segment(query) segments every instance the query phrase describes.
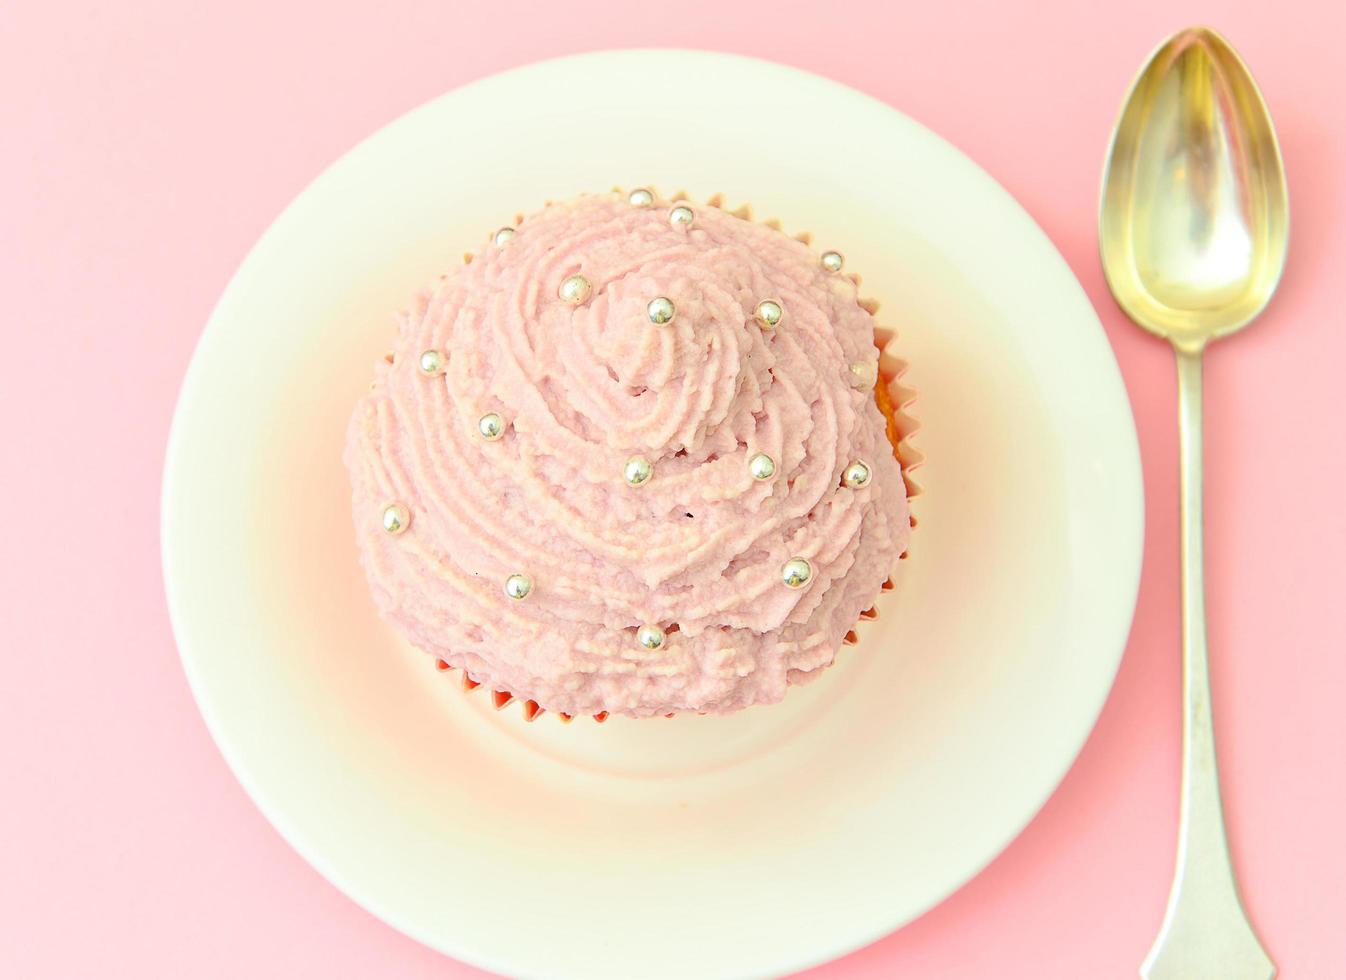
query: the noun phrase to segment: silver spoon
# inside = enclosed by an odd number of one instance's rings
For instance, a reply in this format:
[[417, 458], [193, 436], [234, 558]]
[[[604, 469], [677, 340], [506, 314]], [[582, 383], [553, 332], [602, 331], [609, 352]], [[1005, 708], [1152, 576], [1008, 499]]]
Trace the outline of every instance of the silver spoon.
[[1281, 156], [1269, 113], [1247, 68], [1227, 42], [1208, 28], [1191, 28], [1174, 34], [1156, 50], [1133, 84], [1115, 128], [1104, 175], [1100, 212], [1100, 252], [1107, 283], [1120, 307], [1135, 323], [1172, 342], [1177, 358], [1181, 475], [1184, 722], [1180, 829], [1176, 872], [1162, 928], [1139, 972], [1149, 980], [1271, 980], [1276, 971], [1242, 908], [1226, 844], [1213, 733], [1204, 617], [1202, 487], [1202, 353], [1209, 342], [1244, 327], [1262, 311], [1275, 290], [1284, 267], [1289, 227], [1288, 199]]

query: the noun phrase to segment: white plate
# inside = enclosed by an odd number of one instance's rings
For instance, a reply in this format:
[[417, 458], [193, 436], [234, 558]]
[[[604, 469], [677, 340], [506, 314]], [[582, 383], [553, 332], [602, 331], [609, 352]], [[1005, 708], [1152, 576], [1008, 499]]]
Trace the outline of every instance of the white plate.
[[[216, 309], [185, 379], [169, 448], [163, 499], [163, 546], [169, 605], [187, 673], [208, 725], [237, 776], [280, 833], [337, 886], [396, 928], [457, 957], [509, 975], [597, 978], [759, 977], [802, 968], [861, 946], [922, 913], [976, 873], [1016, 835], [1062, 779], [1099, 713], [1124, 648], [1138, 582], [1143, 514], [1138, 449], [1127, 399], [1098, 319], [1064, 262], [1035, 224], [992, 179], [943, 141], [895, 111], [843, 86], [781, 66], [717, 54], [638, 51], [580, 56], [515, 70], [452, 92], [388, 126], [339, 160], [294, 201], [249, 254]], [[515, 213], [584, 191], [645, 184], [744, 201], [844, 252], [903, 339], [927, 456], [914, 546], [898, 590], [834, 669], [777, 705], [724, 718], [523, 724], [517, 705], [497, 714], [378, 621], [356, 561], [341, 450], [348, 413], [392, 335], [391, 311]]]

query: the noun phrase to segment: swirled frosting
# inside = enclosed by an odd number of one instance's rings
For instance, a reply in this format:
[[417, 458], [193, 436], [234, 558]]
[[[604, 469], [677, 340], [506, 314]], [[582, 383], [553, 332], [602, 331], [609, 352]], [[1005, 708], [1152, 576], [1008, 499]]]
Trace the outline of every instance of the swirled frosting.
[[[567, 714], [614, 712], [643, 716], [680, 711], [725, 712], [783, 698], [787, 688], [831, 664], [844, 636], [873, 602], [907, 542], [909, 524], [903, 479], [871, 390], [855, 382], [878, 365], [874, 319], [858, 303], [853, 282], [823, 270], [815, 253], [797, 240], [714, 207], [695, 205], [691, 225], [671, 223], [667, 200], [639, 208], [615, 193], [547, 206], [420, 297], [402, 319], [393, 354], [353, 413], [346, 450], [361, 557], [377, 606], [419, 647], [483, 684]], [[796, 556], [807, 560], [812, 576], [802, 589], [784, 585], [781, 567]], [[575, 306], [557, 296], [561, 282], [578, 274], [592, 285], [587, 299]], [[638, 488], [624, 480], [624, 464], [635, 455], [649, 460], [654, 474]], [[777, 301], [784, 315], [772, 330], [753, 317], [759, 302]], [[657, 297], [669, 298], [677, 312], [667, 324], [654, 324], [647, 307]], [[653, 651], [637, 642], [637, 631], [646, 624], [664, 629], [665, 642]], [[872, 477], [858, 489], [843, 485], [844, 470], [860, 459]], [[772, 479], [756, 480], [747, 461], [762, 452], [776, 463]], [[516, 572], [532, 582], [525, 599], [507, 596], [503, 583]], [[479, 419], [498, 414], [504, 433], [494, 441], [481, 437]], [[384, 511], [396, 502], [406, 515], [399, 534], [385, 528]], [[422, 370], [424, 351], [441, 352], [441, 372]]]

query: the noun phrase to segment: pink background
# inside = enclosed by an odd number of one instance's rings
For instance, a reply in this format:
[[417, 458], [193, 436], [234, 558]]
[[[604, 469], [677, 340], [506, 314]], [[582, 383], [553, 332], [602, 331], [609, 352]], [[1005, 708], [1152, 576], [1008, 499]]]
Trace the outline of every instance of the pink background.
[[1282, 137], [1295, 209], [1291, 262], [1281, 293], [1257, 327], [1217, 347], [1208, 363], [1208, 585], [1216, 707], [1232, 845], [1251, 915], [1290, 980], [1346, 977], [1346, 880], [1341, 811], [1346, 802], [1346, 516], [1342, 391], [1346, 346], [1339, 282], [1346, 265], [1346, 61], [1335, 47], [1346, 20], [1336, 0], [1215, 4], [1157, 0], [1118, 4], [873, 4], [864, 14], [827, 3], [618, 4], [410, 3], [373, 14], [317, 2], [74, 4], [0, 4], [0, 274], [5, 300], [1, 481], [8, 517], [0, 534], [0, 634], [5, 655], [0, 734], [7, 802], [0, 809], [0, 975], [11, 976], [178, 976], [479, 977], [375, 921], [320, 878], [270, 829], [226, 769], [191, 701], [166, 619], [156, 539], [163, 446], [180, 379], [214, 300], [263, 227], [318, 170], [383, 123], [436, 94], [491, 72], [558, 54], [615, 46], [696, 46], [760, 55], [836, 78], [893, 104], [950, 138], [1019, 197], [1065, 254], [1101, 313], [1131, 393], [1142, 445], [1149, 505], [1146, 561], [1135, 627], [1115, 690], [1076, 767], [1028, 830], [979, 878], [915, 924], [808, 977], [1103, 978], [1132, 976], [1161, 918], [1173, 857], [1179, 732], [1174, 387], [1168, 350], [1126, 323], [1109, 301], [1095, 256], [1095, 193], [1104, 145], [1124, 88], [1152, 45], [1171, 29], [1205, 20], [1230, 35], [1257, 72]]

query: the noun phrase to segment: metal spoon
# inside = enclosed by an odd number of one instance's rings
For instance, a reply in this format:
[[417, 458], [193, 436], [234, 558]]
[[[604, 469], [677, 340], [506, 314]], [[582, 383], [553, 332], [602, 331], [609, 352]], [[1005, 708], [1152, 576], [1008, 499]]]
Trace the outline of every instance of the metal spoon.
[[1100, 212], [1100, 251], [1106, 279], [1119, 306], [1137, 324], [1171, 342], [1177, 355], [1181, 476], [1184, 715], [1180, 832], [1175, 876], [1162, 928], [1139, 972], [1148, 980], [1270, 980], [1276, 971], [1243, 911], [1227, 849], [1212, 726], [1204, 614], [1202, 486], [1202, 353], [1209, 341], [1241, 329], [1260, 313], [1273, 294], [1283, 270], [1288, 240], [1288, 199], [1281, 156], [1269, 113], [1247, 68], [1227, 42], [1208, 28], [1191, 28], [1174, 34], [1156, 50], [1133, 84], [1115, 128], [1104, 175]]

